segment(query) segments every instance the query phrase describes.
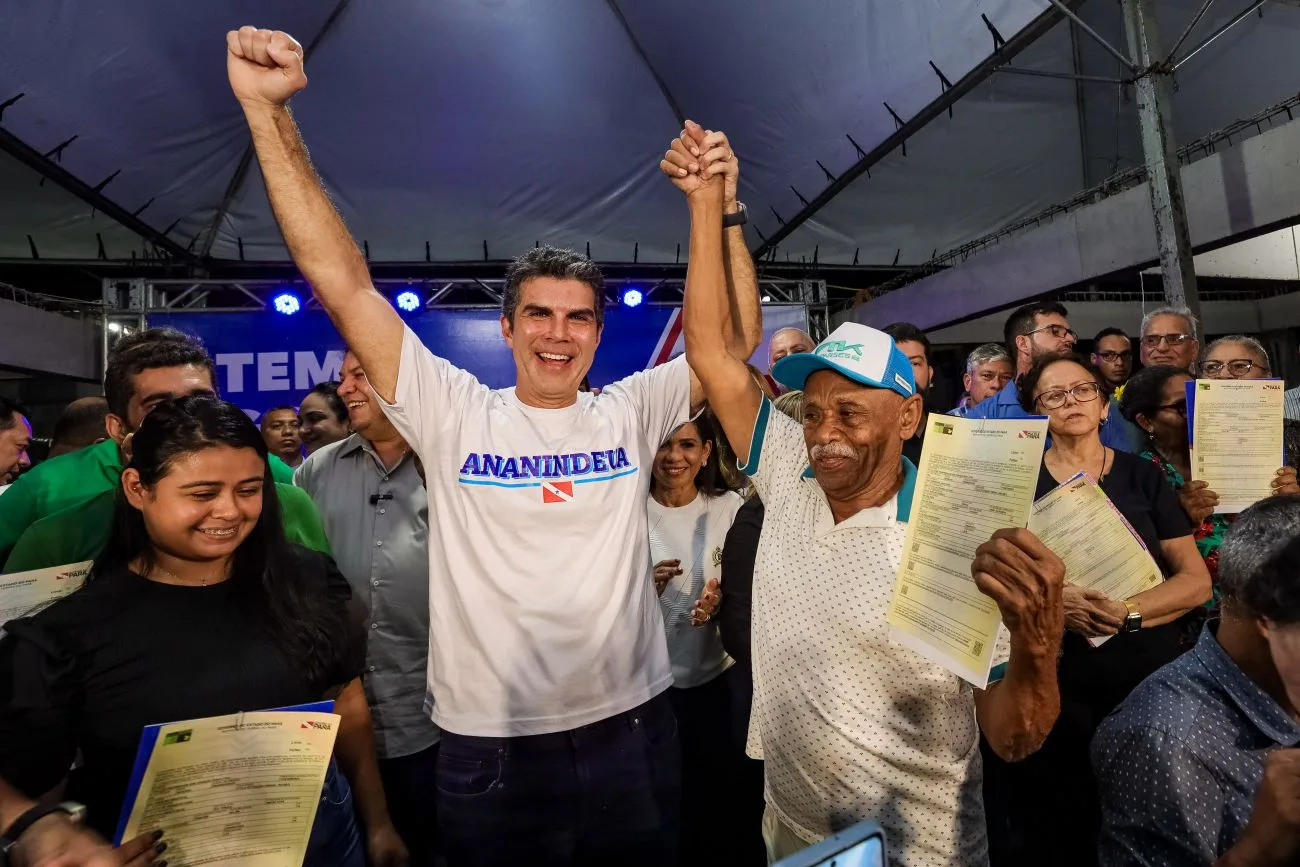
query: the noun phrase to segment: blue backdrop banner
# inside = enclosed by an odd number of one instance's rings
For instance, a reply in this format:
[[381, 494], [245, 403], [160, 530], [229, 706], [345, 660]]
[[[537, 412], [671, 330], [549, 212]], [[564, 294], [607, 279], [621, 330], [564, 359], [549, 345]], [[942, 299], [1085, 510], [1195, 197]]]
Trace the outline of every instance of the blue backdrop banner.
[[[150, 326], [171, 326], [200, 338], [216, 360], [220, 393], [255, 417], [275, 406], [296, 405], [316, 383], [337, 378], [344, 352], [343, 342], [327, 316], [320, 310], [306, 310], [288, 316], [269, 311], [241, 313], [170, 313], [149, 315]], [[492, 309], [433, 309], [403, 315], [406, 322], [429, 349], [493, 387], [509, 387], [516, 381], [513, 357], [501, 334], [499, 313]], [[603, 335], [588, 379], [598, 388], [671, 358], [682, 350], [680, 308], [645, 305], [637, 308], [607, 307]], [[765, 336], [784, 326], [805, 327], [803, 307], [778, 307], [765, 311]], [[766, 350], [761, 347], [755, 357], [766, 362]]]

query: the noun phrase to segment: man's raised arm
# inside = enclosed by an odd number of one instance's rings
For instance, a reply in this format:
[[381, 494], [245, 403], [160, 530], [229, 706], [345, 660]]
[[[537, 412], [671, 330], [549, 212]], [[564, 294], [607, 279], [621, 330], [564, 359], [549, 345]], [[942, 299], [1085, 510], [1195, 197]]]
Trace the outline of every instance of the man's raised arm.
[[691, 218], [689, 256], [683, 316], [686, 356], [712, 410], [719, 419], [740, 463], [747, 462], [755, 422], [762, 395], [741, 358], [737, 358], [727, 339], [732, 321], [732, 302], [729, 296], [723, 254], [723, 184], [719, 173], [712, 176], [702, 173], [696, 184], [686, 191]]
[[286, 102], [306, 85], [302, 47], [285, 32], [244, 28], [228, 33], [228, 73], [232, 89], [245, 111], [272, 208], [293, 260], [348, 345], [356, 353], [374, 390], [387, 401], [394, 401], [404, 325], [394, 309], [374, 288], [364, 259], [344, 223], [320, 183]]

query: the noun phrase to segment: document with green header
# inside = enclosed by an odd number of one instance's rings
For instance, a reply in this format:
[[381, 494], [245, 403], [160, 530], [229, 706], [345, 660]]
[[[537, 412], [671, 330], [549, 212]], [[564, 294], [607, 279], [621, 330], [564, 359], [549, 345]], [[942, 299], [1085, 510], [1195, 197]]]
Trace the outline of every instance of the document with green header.
[[997, 604], [979, 590], [970, 571], [976, 550], [1002, 528], [1025, 528], [1033, 501], [1047, 435], [1047, 419], [974, 419], [931, 415], [928, 422], [903, 553], [888, 616], [890, 637], [981, 689], [988, 685], [992, 658], [1001, 622]]

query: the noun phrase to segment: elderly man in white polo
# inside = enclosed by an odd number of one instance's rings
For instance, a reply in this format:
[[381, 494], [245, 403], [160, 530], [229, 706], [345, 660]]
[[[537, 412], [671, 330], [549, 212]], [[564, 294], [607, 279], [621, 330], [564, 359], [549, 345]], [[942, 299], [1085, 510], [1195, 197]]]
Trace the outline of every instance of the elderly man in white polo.
[[723, 338], [728, 310], [721, 235], [721, 188], [690, 197], [692, 227], [684, 322], [686, 347], [705, 393], [768, 510], [754, 574], [752, 637], [755, 687], [750, 743], [765, 761], [767, 806], [763, 829], [773, 861], [861, 820], [874, 818], [886, 829], [892, 865], [985, 865], [988, 861], [978, 741], [981, 730], [999, 755], [1015, 760], [1038, 749], [1060, 710], [1055, 665], [1063, 628], [1063, 563], [1026, 530], [1001, 530], [980, 548], [971, 570], [979, 589], [996, 601], [1007, 629], [999, 646], [997, 681], [978, 691], [889, 638], [885, 617], [900, 558], [916, 470], [901, 454], [923, 414], [908, 361], [884, 333], [854, 323], [841, 326], [810, 353], [791, 354], [774, 365], [773, 374], [782, 385], [804, 391], [805, 413], [802, 425], [774, 411], [743, 364], [727, 353]]

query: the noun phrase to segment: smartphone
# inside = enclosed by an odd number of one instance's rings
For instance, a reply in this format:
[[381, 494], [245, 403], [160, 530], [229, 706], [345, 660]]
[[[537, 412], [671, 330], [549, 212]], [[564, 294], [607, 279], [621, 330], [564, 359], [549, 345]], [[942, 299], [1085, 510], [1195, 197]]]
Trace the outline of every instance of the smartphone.
[[884, 834], [878, 824], [872, 821], [865, 821], [828, 838], [777, 863], [774, 867], [886, 867], [886, 850]]

